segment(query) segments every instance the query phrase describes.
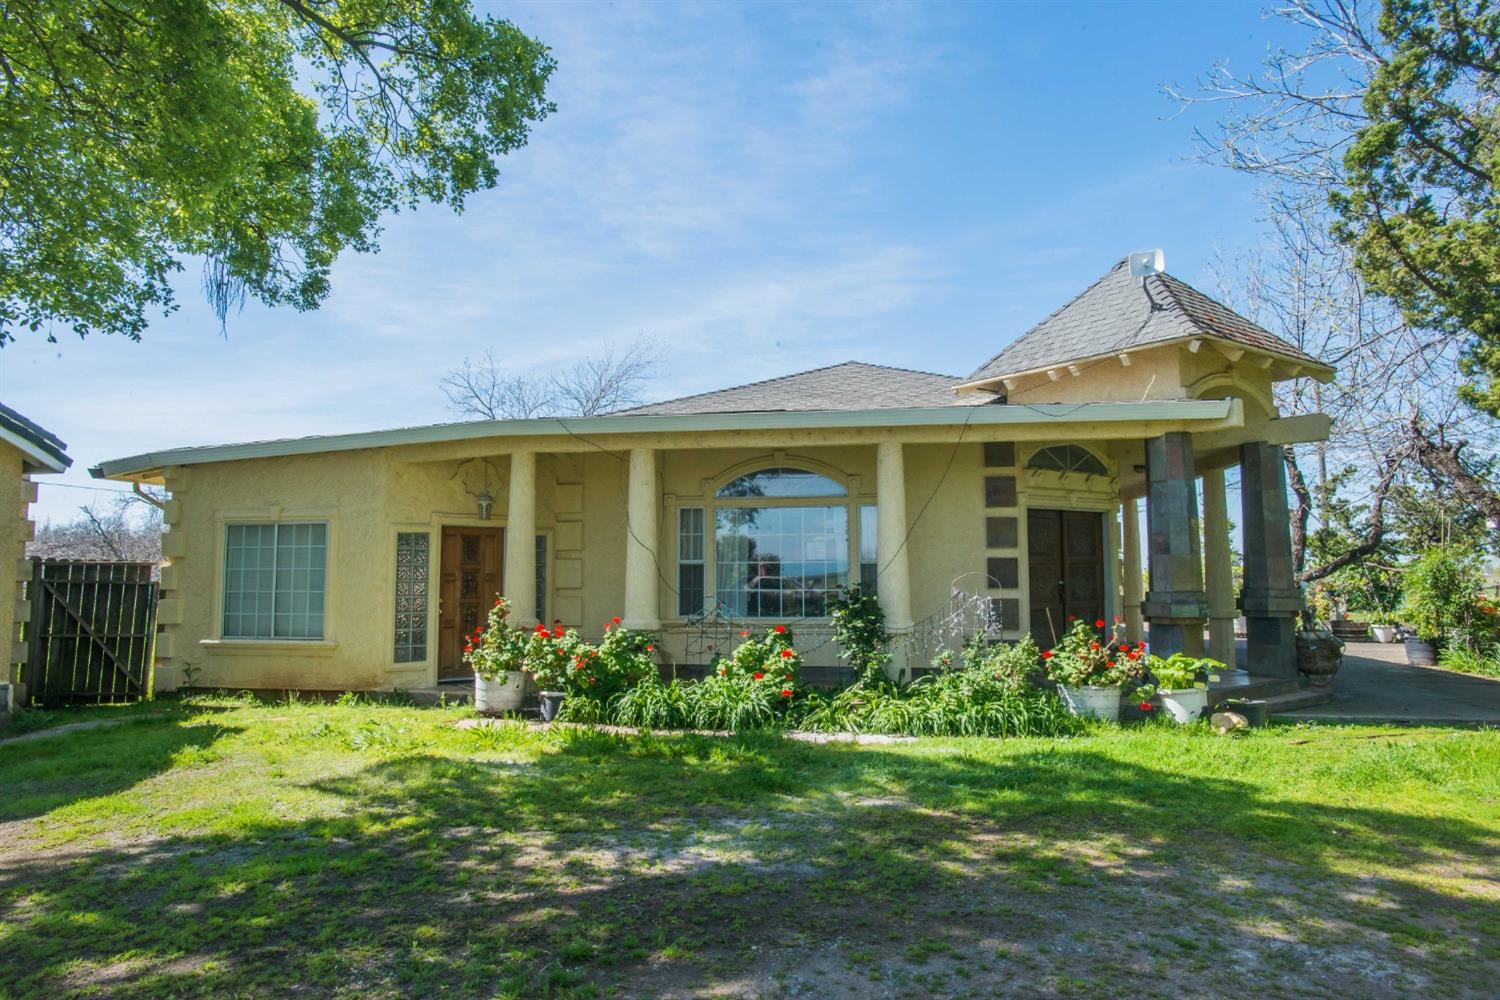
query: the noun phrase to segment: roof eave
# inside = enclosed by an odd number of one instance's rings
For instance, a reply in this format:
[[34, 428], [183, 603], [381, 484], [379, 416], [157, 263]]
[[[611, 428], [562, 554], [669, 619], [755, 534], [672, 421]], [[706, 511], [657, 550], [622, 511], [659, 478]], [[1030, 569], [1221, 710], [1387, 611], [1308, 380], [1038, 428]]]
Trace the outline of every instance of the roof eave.
[[1220, 421], [1231, 417], [1231, 400], [1173, 401], [1132, 403], [1049, 404], [1023, 407], [991, 406], [952, 406], [898, 409], [827, 411], [767, 411], [724, 414], [658, 414], [470, 422], [369, 432], [166, 450], [101, 462], [89, 471], [95, 478], [129, 480], [158, 475], [167, 467], [506, 437], [552, 437], [577, 440], [585, 435], [692, 434], [715, 431], [801, 429], [841, 429], [1042, 424], [1081, 420], [1118, 423], [1159, 420]]
[[60, 456], [40, 446], [30, 439], [0, 425], [0, 439], [14, 446], [26, 457], [26, 473], [63, 473], [71, 466], [72, 460], [64, 454]]
[[1250, 345], [1211, 334], [1195, 335], [1118, 348], [1082, 357], [1057, 360], [1046, 365], [966, 380], [955, 386], [955, 391], [960, 392], [993, 388], [1007, 380], [1025, 378], [1084, 364], [1088, 364], [1145, 350], [1184, 345], [1196, 340], [1220, 344], [1245, 354], [1256, 354], [1275, 359], [1302, 370], [1292, 377], [1309, 376], [1326, 385], [1336, 375], [1333, 367], [1317, 361]]

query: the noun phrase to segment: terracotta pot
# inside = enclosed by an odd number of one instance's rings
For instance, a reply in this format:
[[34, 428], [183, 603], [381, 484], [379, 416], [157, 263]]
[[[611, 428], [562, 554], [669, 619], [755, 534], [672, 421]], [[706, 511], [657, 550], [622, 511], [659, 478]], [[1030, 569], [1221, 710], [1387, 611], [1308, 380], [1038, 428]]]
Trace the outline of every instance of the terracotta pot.
[[1298, 635], [1296, 640], [1298, 671], [1307, 677], [1310, 686], [1317, 688], [1328, 688], [1332, 686], [1334, 678], [1342, 663], [1343, 642], [1330, 634], [1303, 632]]

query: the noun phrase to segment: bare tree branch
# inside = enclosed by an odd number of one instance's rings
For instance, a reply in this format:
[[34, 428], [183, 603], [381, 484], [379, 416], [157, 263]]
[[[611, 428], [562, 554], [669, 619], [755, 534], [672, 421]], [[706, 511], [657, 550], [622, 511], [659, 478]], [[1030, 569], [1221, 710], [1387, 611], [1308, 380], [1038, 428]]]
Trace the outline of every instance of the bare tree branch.
[[653, 342], [641, 337], [620, 349], [608, 344], [602, 353], [581, 359], [551, 377], [510, 371], [489, 349], [480, 360], [467, 359], [441, 379], [440, 386], [455, 413], [465, 417], [488, 420], [521, 419], [549, 416], [593, 416], [625, 409], [643, 402], [646, 383], [658, 376], [662, 350]]

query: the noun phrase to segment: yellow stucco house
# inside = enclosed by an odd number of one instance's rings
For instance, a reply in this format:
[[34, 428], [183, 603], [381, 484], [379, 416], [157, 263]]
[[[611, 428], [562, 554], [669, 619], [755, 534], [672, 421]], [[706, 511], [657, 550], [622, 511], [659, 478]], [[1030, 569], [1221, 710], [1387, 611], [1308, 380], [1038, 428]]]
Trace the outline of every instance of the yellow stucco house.
[[0, 669], [0, 714], [24, 700], [23, 676], [26, 651], [20, 632], [32, 612], [22, 584], [31, 578], [30, 564], [25, 558], [26, 545], [34, 536], [34, 526], [29, 515], [29, 506], [37, 497], [37, 484], [32, 477], [38, 474], [62, 473], [72, 464], [63, 441], [6, 405], [0, 404], [0, 512], [10, 510], [10, 515], [0, 515], [0, 566], [9, 567], [4, 593], [0, 595], [0, 638], [8, 653], [4, 671]]
[[[683, 667], [707, 662], [703, 619], [741, 623], [794, 622], [815, 663], [835, 663], [822, 608], [829, 589], [858, 581], [875, 587], [892, 630], [905, 633], [945, 611], [956, 588], [987, 597], [1006, 635], [1032, 630], [1045, 645], [1069, 617], [1124, 617], [1138, 636], [1144, 616], [1158, 651], [1201, 645], [1207, 621], [1212, 651], [1232, 659], [1234, 617], [1246, 616], [1251, 672], [1294, 679], [1293, 615], [1299, 603], [1291, 572], [1286, 493], [1279, 445], [1326, 438], [1324, 415], [1279, 416], [1271, 398], [1274, 382], [1301, 377], [1329, 379], [1332, 369], [1165, 273], [1135, 276], [1127, 260], [964, 379], [852, 362], [591, 418], [502, 420], [153, 452], [103, 463], [92, 471], [102, 477], [167, 487], [157, 683], [166, 688], [185, 664], [201, 672], [197, 683], [247, 688], [416, 689], [467, 677], [459, 647], [499, 590], [523, 622], [562, 620], [591, 635], [616, 614], [629, 626], [659, 631], [664, 660]], [[1241, 465], [1246, 572], [1242, 594], [1232, 593], [1224, 469]], [[1143, 540], [1136, 524], [1143, 499], [1148, 527]], [[1150, 580], [1142, 594], [1141, 555], [1147, 556]]]

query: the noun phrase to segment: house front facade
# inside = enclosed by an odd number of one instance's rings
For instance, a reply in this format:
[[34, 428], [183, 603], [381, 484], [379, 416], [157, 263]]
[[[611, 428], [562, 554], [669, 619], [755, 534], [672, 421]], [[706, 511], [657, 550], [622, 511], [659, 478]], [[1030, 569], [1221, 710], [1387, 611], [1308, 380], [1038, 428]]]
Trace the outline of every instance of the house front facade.
[[[415, 689], [468, 678], [460, 647], [500, 592], [520, 623], [563, 621], [593, 636], [612, 618], [658, 633], [664, 665], [698, 670], [737, 628], [789, 622], [813, 666], [837, 663], [824, 608], [829, 592], [856, 583], [875, 589], [892, 632], [914, 638], [951, 613], [957, 592], [989, 608], [992, 631], [1013, 639], [1028, 631], [1048, 646], [1070, 618], [1123, 618], [1134, 636], [1147, 624], [1157, 651], [1201, 646], [1232, 661], [1234, 617], [1247, 617], [1251, 673], [1294, 678], [1293, 617], [1299, 602], [1292, 579], [1282, 445], [1327, 437], [1325, 416], [1278, 414], [1271, 389], [1286, 378], [1330, 378], [1331, 369], [1166, 274], [1132, 277], [1125, 262], [965, 378], [851, 362], [597, 417], [479, 422], [156, 452], [101, 463], [95, 476], [166, 486], [172, 496], [166, 507], [157, 684], [167, 689], [191, 667], [197, 684], [251, 689]], [[1239, 594], [1232, 588], [1224, 469], [1240, 466], [1245, 575]], [[916, 640], [898, 644], [905, 666], [920, 666], [925, 652]]]

